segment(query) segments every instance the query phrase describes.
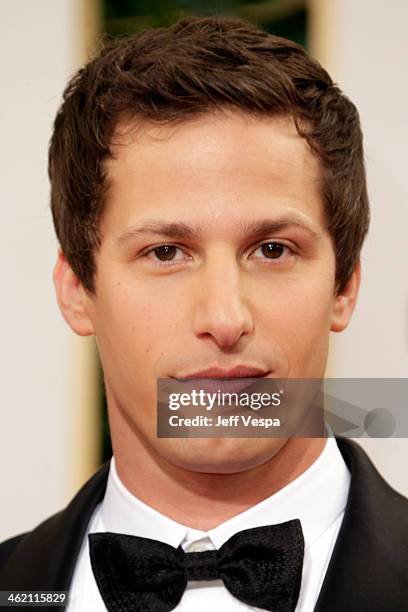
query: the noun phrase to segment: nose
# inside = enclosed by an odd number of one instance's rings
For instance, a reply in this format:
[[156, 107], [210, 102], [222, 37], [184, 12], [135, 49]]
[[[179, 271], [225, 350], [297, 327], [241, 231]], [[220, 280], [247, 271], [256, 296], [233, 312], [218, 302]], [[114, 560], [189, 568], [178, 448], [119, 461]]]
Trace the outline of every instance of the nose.
[[244, 300], [241, 273], [235, 259], [227, 263], [218, 261], [214, 262], [207, 261], [199, 273], [200, 277], [200, 288], [196, 295], [195, 308], [193, 319], [194, 332], [198, 338], [212, 338], [220, 348], [233, 348], [242, 337], [251, 334], [254, 327], [253, 320], [250, 310]]

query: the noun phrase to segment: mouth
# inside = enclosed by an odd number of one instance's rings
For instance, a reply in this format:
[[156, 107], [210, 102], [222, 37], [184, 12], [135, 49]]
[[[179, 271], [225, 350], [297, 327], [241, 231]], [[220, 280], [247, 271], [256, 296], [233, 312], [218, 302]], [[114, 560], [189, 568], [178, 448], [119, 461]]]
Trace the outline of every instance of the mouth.
[[219, 391], [223, 393], [239, 393], [255, 384], [259, 379], [267, 377], [271, 372], [256, 367], [239, 365], [229, 369], [224, 369], [217, 367], [210, 368], [180, 377], [174, 377], [177, 382], [183, 383], [183, 387], [186, 391], [195, 389], [204, 391], [210, 393], [216, 393]]

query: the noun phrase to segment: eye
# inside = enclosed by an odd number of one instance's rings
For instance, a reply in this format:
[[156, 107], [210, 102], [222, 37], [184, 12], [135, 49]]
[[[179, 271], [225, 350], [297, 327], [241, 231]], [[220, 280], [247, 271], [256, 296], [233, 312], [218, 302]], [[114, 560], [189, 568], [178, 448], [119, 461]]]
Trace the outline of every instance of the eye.
[[288, 246], [282, 243], [275, 241], [268, 241], [258, 246], [252, 253], [252, 255], [256, 255], [257, 251], [261, 253], [260, 257], [264, 259], [276, 260], [279, 259], [286, 259], [294, 254], [293, 250]]
[[184, 254], [181, 248], [175, 245], [171, 244], [162, 244], [151, 249], [144, 254], [144, 257], [160, 264], [170, 264], [173, 262], [178, 262], [183, 260], [182, 254]]

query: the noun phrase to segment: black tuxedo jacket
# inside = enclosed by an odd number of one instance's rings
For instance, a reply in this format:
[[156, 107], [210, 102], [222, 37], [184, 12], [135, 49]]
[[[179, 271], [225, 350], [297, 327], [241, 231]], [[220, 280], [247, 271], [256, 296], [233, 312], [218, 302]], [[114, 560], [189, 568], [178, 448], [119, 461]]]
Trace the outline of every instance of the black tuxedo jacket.
[[[381, 477], [362, 449], [350, 440], [338, 439], [337, 443], [351, 473], [351, 486], [344, 517], [316, 607], [314, 612], [408, 612], [408, 500], [393, 490]], [[69, 590], [76, 561], [94, 507], [103, 499], [110, 465], [107, 461], [83, 487], [67, 507], [41, 524], [32, 531], [17, 536], [0, 544], [0, 590]]]

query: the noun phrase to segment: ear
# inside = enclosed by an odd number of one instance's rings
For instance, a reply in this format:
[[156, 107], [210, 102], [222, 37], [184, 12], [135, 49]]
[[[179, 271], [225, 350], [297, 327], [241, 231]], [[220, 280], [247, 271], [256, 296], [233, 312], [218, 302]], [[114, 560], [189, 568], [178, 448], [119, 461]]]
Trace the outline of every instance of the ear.
[[333, 308], [331, 326], [331, 331], [340, 332], [346, 328], [350, 320], [356, 304], [361, 278], [361, 265], [359, 260], [346, 286], [341, 293], [335, 295], [333, 302]]
[[85, 292], [78, 278], [72, 270], [61, 249], [59, 249], [57, 261], [53, 273], [53, 277], [58, 303], [63, 317], [74, 332], [81, 336], [93, 335], [94, 331], [93, 325], [88, 313], [86, 305], [87, 300]]

